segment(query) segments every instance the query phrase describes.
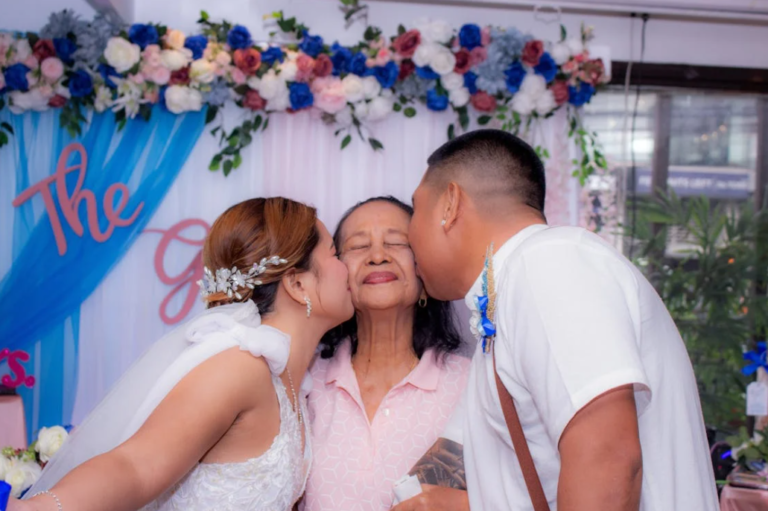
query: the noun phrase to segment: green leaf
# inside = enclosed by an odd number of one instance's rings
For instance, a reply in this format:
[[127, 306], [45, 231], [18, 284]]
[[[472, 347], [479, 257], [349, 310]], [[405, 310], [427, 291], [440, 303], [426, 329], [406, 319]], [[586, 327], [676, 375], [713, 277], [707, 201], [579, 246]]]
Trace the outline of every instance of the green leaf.
[[416, 114], [417, 112], [415, 108], [411, 107], [407, 107], [404, 111], [404, 115], [408, 118], [413, 118]]
[[230, 160], [226, 160], [223, 164], [223, 172], [225, 177], [229, 175], [231, 172], [233, 168], [233, 162]]
[[211, 162], [208, 167], [210, 171], [218, 171], [220, 168], [222, 158], [222, 154], [217, 154], [211, 161]]
[[561, 24], [560, 27], [560, 31], [561, 41], [565, 41], [567, 38], [567, 31], [565, 25]]
[[455, 129], [454, 124], [450, 124], [447, 130], [447, 136], [449, 140], [453, 140], [455, 137]]
[[406, 33], [406, 31], [405, 27], [401, 24], [399, 25], [398, 26], [398, 35], [402, 35], [402, 34]]
[[233, 133], [228, 139], [228, 145], [233, 148], [239, 145], [240, 139], [238, 135]]
[[141, 105], [139, 110], [139, 114], [144, 121], [149, 121], [151, 116], [152, 109], [151, 105], [145, 103]]
[[12, 127], [9, 123], [5, 122], [2, 122], [0, 125], [4, 129], [9, 132], [9, 133], [14, 134], [14, 131]]
[[466, 131], [468, 129], [470, 120], [469, 117], [468, 112], [466, 107], [462, 107], [458, 109], [459, 117], [459, 122], [462, 129]]
[[4, 146], [4, 145], [8, 144], [9, 140], [8, 136], [5, 132], [1, 131], [0, 132], [0, 147]]
[[492, 118], [493, 117], [486, 115], [484, 115], [479, 117], [477, 121], [479, 125], [483, 126], [488, 124]]
[[235, 169], [239, 168], [242, 162], [242, 158], [240, 152], [238, 152], [234, 155], [233, 162], [233, 166]]
[[379, 141], [378, 140], [371, 137], [368, 140], [371, 146], [374, 150], [374, 151], [381, 150], [384, 148], [383, 144]]
[[261, 127], [263, 119], [261, 115], [257, 115], [253, 123], [253, 131], [256, 131]]
[[216, 106], [209, 106], [208, 111], [207, 109], [206, 115], [205, 124], [208, 124], [215, 120], [216, 116], [218, 112], [218, 107]]
[[504, 114], [499, 114], [495, 116], [498, 120], [502, 120], [502, 121], [506, 119], [506, 115]]
[[393, 107], [393, 111], [398, 112], [400, 112], [402, 109], [402, 105], [399, 103], [394, 103]]
[[349, 134], [345, 136], [341, 143], [341, 148], [342, 150], [348, 146], [352, 139], [352, 136]]
[[157, 27], [158, 36], [161, 38], [165, 36], [167, 32], [167, 27], [163, 25], [161, 25]]
[[208, 21], [209, 17], [209, 15], [205, 10], [201, 10], [200, 15], [200, 19], [203, 21]]
[[374, 41], [379, 38], [381, 34], [381, 30], [376, 27], [372, 26], [368, 26], [365, 31], [364, 35], [364, 39], [369, 42]]
[[265, 121], [263, 126], [262, 131], [266, 130], [269, 124], [269, 118], [267, 117]]

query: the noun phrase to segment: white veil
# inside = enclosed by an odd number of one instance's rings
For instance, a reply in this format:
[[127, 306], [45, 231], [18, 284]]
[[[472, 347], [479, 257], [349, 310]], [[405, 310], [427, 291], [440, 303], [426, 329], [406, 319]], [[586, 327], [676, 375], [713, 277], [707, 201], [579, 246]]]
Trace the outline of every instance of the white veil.
[[280, 374], [284, 370], [290, 349], [290, 336], [266, 326], [260, 328], [272, 331], [267, 337], [255, 329], [261, 324], [257, 306], [249, 300], [207, 310], [186, 324], [177, 328], [156, 342], [120, 379], [106, 397], [75, 430], [60, 450], [45, 467], [40, 478], [25, 495], [31, 496], [38, 492], [50, 489], [70, 471], [84, 462], [116, 447], [135, 433], [156, 407], [182, 378], [203, 361], [225, 350], [238, 345], [256, 356], [264, 356], [274, 374]]

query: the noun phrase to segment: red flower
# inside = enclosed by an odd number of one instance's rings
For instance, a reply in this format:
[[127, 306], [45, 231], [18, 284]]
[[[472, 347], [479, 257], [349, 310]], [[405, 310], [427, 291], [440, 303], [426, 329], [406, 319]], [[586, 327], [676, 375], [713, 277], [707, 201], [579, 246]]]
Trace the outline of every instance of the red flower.
[[33, 53], [37, 58], [40, 63], [47, 58], [56, 56], [56, 53], [54, 45], [52, 41], [47, 39], [39, 39], [35, 44], [33, 48]]
[[564, 81], [558, 80], [553, 83], [551, 87], [552, 92], [557, 105], [561, 105], [566, 103], [569, 99], [569, 95], [568, 84]]
[[544, 46], [542, 41], [538, 40], [534, 40], [526, 43], [526, 44], [523, 50], [521, 59], [523, 63], [531, 67], [534, 67], [539, 64], [540, 59], [544, 52]]
[[592, 85], [598, 85], [604, 79], [605, 69], [602, 59], [592, 59], [583, 64], [581, 72], [579, 74], [579, 79]]
[[324, 77], [328, 76], [332, 73], [333, 69], [333, 64], [330, 58], [327, 54], [321, 53], [316, 57], [314, 65], [314, 73], [316, 77]]
[[256, 111], [257, 110], [263, 110], [267, 103], [259, 94], [256, 90], [249, 89], [246, 93], [243, 99], [243, 107]]
[[453, 71], [459, 74], [464, 74], [471, 68], [472, 62], [471, 55], [466, 49], [462, 49], [455, 54], [456, 62], [455, 67]]
[[63, 107], [66, 103], [67, 99], [63, 96], [56, 94], [58, 95], [56, 95], [50, 99], [48, 105], [51, 107], [55, 108], [59, 108]]
[[405, 60], [401, 63], [399, 75], [397, 80], [404, 80], [414, 72], [416, 67], [414, 63], [410, 60]]
[[234, 51], [234, 65], [245, 74], [250, 76], [254, 75], [261, 65], [262, 60], [261, 57], [261, 53], [257, 50], [253, 48], [249, 48], [245, 49], [239, 49]]
[[185, 67], [171, 73], [171, 77], [169, 81], [169, 85], [186, 85], [190, 82], [189, 71], [189, 67]]
[[396, 53], [405, 58], [409, 58], [413, 56], [417, 48], [421, 42], [421, 36], [419, 30], [413, 29], [402, 34], [395, 39], [393, 43], [393, 48]]
[[484, 91], [479, 91], [472, 96], [470, 100], [475, 109], [482, 112], [491, 112], [495, 111], [497, 104], [496, 99]]

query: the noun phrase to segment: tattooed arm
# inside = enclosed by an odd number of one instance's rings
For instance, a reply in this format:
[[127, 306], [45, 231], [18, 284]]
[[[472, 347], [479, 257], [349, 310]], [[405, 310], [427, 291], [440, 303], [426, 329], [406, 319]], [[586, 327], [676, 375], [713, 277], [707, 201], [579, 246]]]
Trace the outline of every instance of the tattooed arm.
[[457, 489], [466, 491], [466, 483], [463, 454], [463, 446], [456, 442], [440, 437], [435, 443], [410, 471], [410, 475], [416, 475], [421, 483]]

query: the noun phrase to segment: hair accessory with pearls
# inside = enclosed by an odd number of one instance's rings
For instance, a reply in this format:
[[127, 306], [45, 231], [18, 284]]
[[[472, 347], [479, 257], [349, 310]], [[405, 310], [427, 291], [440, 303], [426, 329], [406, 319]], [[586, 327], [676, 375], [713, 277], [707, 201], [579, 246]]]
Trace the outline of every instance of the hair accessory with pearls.
[[264, 283], [257, 278], [267, 271], [267, 266], [277, 266], [283, 264], [287, 264], [288, 261], [278, 256], [270, 256], [272, 257], [262, 259], [259, 263], [255, 263], [249, 271], [244, 274], [238, 268], [234, 267], [232, 269], [220, 268], [213, 272], [208, 268], [204, 267], [204, 278], [197, 282], [201, 289], [201, 296], [204, 298], [212, 294], [221, 292], [226, 293], [229, 298], [235, 297], [239, 300], [243, 298], [238, 290], [245, 288], [252, 289]]

